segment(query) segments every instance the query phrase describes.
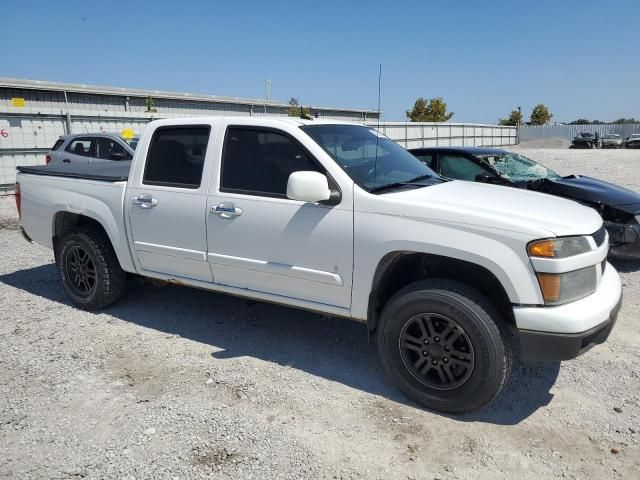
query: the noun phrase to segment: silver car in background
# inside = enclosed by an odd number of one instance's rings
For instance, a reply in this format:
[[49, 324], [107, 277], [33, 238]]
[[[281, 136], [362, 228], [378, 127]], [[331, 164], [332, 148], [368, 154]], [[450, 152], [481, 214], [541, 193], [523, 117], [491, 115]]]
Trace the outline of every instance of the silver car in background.
[[57, 163], [93, 163], [113, 161], [124, 161], [133, 159], [134, 148], [118, 135], [105, 133], [97, 133], [91, 134], [88, 133], [84, 134], [74, 134], [61, 136], [47, 154], [45, 158], [46, 164]]
[[620, 134], [607, 134], [602, 137], [601, 144], [601, 148], [623, 148], [623, 140]]

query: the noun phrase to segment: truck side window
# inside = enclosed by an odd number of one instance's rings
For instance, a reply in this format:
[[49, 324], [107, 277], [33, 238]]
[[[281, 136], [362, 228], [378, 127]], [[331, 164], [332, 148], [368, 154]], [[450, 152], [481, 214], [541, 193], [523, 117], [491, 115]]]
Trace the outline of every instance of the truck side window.
[[204, 162], [210, 131], [210, 126], [195, 125], [197, 126], [182, 126], [160, 127], [154, 133], [150, 145], [143, 178], [143, 184], [167, 186], [195, 189], [200, 187]]
[[270, 130], [248, 127], [229, 127], [226, 135], [222, 161], [221, 184], [221, 191], [263, 196], [286, 198], [286, 191], [289, 175], [296, 171], [315, 171], [324, 173], [323, 169], [310, 156], [302, 146], [285, 134]]

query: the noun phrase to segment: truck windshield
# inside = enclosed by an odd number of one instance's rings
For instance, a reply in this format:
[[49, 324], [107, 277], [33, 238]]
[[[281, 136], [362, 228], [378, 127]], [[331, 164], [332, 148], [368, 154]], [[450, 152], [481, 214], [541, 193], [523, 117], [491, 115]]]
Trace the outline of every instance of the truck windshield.
[[306, 125], [301, 128], [337, 162], [357, 184], [368, 191], [383, 191], [385, 186], [401, 186], [405, 181], [415, 187], [416, 181], [438, 176], [422, 162], [391, 140], [370, 127], [353, 125], [324, 125]]
[[497, 154], [479, 155], [477, 156], [495, 171], [502, 177], [515, 182], [524, 182], [542, 179], [559, 179], [560, 175], [524, 156], [514, 153]]

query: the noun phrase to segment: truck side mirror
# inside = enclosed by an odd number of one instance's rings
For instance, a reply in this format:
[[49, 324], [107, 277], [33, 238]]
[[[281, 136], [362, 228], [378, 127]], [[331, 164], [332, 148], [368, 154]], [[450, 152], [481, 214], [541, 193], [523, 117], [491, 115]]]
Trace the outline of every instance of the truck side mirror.
[[322, 201], [329, 200], [331, 196], [331, 191], [329, 187], [327, 177], [321, 173], [313, 171], [298, 171], [290, 174], [287, 185], [287, 198], [294, 200], [315, 203]]

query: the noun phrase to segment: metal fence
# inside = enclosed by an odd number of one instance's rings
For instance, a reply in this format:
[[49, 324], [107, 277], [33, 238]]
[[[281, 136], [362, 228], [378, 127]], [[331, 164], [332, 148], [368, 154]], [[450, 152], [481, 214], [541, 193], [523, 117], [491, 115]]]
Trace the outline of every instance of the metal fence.
[[371, 126], [379, 129], [379, 131], [405, 148], [416, 148], [430, 146], [502, 146], [515, 145], [517, 141], [517, 127], [482, 124], [407, 122], [383, 122], [379, 124], [372, 122], [366, 122]]
[[519, 134], [520, 141], [525, 141], [556, 138], [571, 140], [577, 135], [582, 132], [598, 133], [600, 137], [607, 134], [618, 134], [625, 138], [634, 133], [640, 133], [640, 124], [605, 124], [593, 125], [589, 124], [587, 125], [561, 125], [521, 126]]

